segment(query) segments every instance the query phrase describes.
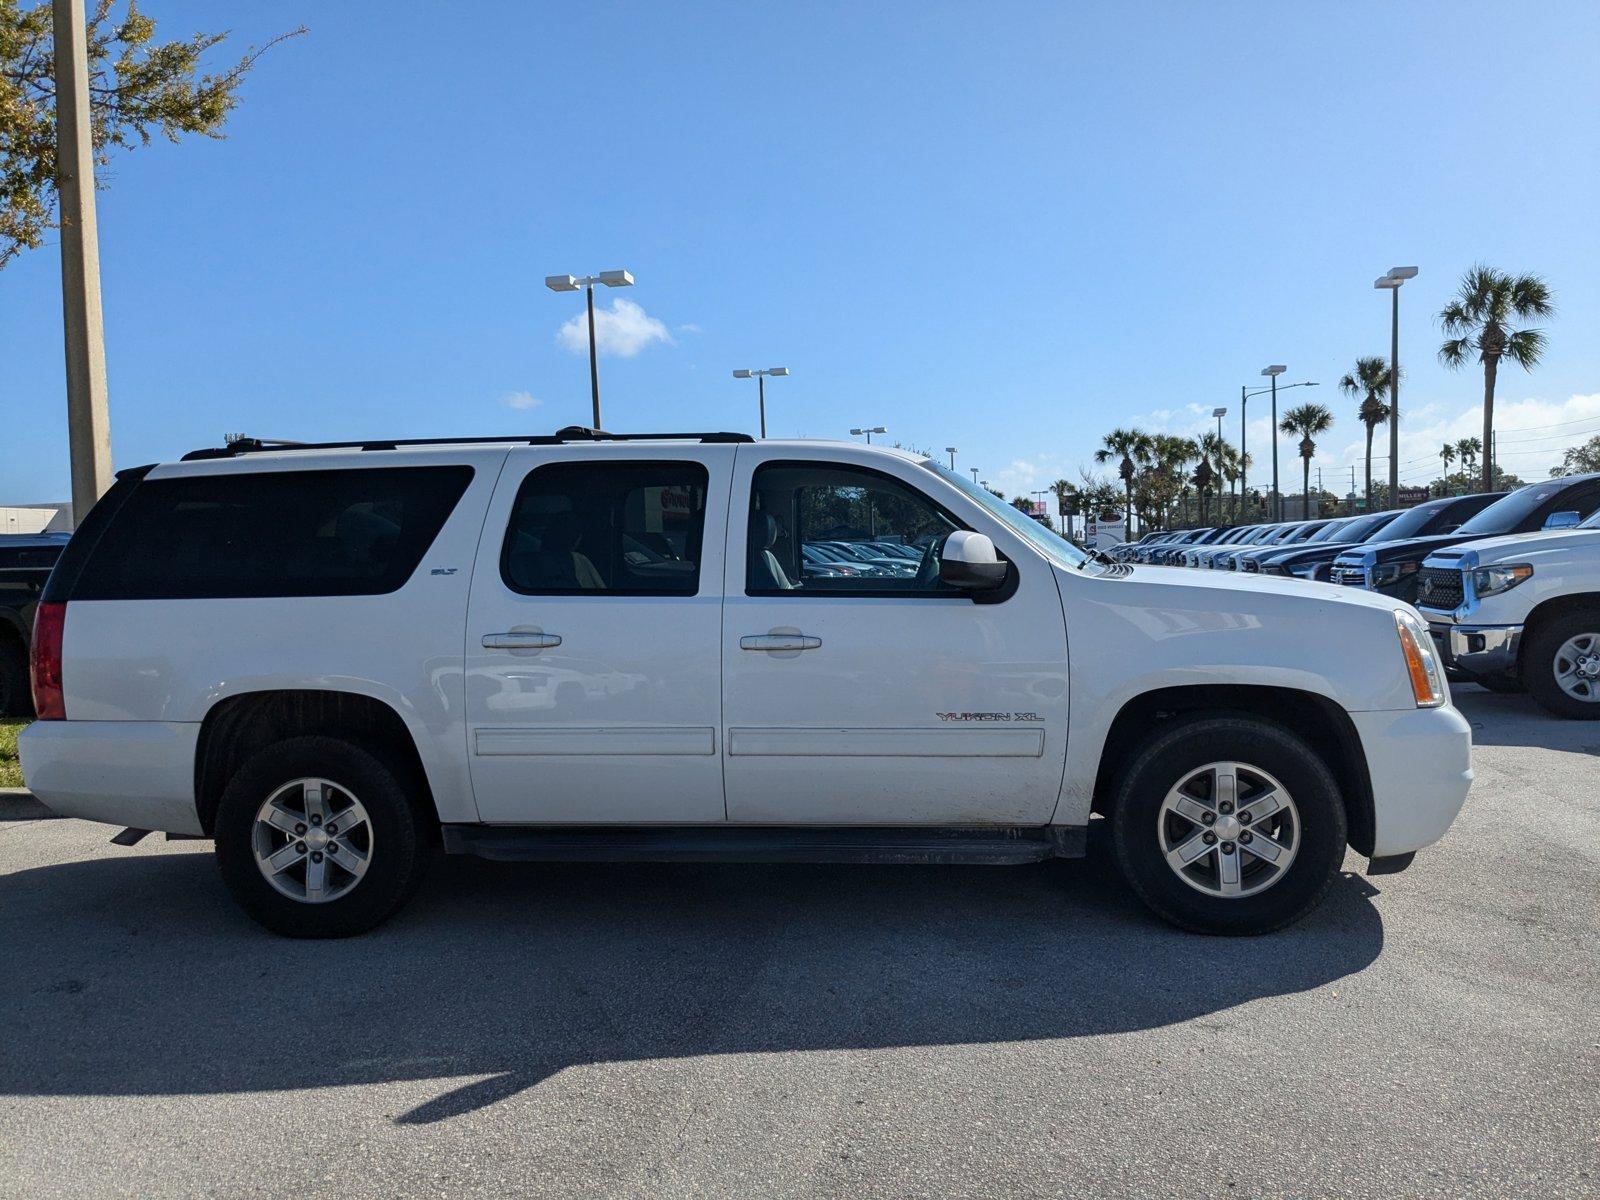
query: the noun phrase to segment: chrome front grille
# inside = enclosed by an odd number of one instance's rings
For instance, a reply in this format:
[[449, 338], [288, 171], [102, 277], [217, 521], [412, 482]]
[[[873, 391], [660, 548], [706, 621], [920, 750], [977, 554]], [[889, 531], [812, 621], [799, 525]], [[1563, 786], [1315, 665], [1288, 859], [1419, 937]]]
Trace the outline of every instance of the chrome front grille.
[[1424, 567], [1419, 572], [1419, 605], [1442, 611], [1454, 610], [1462, 604], [1464, 597], [1464, 581], [1462, 571], [1458, 568]]
[[1336, 584], [1351, 586], [1365, 586], [1365, 573], [1364, 568], [1357, 566], [1343, 566], [1335, 565], [1331, 572], [1331, 581]]

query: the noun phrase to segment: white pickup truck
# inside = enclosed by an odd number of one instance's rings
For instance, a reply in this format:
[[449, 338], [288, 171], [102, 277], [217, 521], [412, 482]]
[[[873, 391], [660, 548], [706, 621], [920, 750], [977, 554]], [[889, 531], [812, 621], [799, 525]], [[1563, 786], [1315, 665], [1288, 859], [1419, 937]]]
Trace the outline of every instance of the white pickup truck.
[[1418, 575], [1419, 602], [1450, 674], [1502, 691], [1522, 687], [1548, 711], [1566, 718], [1600, 720], [1600, 514], [1599, 510], [1580, 523], [1576, 512], [1553, 514], [1554, 527], [1538, 532], [1493, 538], [1437, 551], [1426, 558]]
[[[20, 738], [27, 783], [58, 813], [124, 825], [123, 843], [152, 830], [213, 839], [224, 881], [253, 918], [289, 936], [341, 936], [374, 927], [413, 893], [435, 848], [501, 859], [1015, 864], [1084, 854], [1093, 813], [1130, 885], [1157, 913], [1191, 930], [1250, 934], [1286, 925], [1316, 904], [1353, 846], [1376, 872], [1399, 870], [1450, 826], [1471, 782], [1469, 725], [1454, 708], [1428, 629], [1408, 604], [1327, 585], [1113, 564], [1084, 553], [938, 462], [882, 448], [718, 434], [620, 435], [570, 428], [550, 437], [278, 447], [249, 441], [122, 473], [73, 538], [51, 578], [37, 620], [32, 676], [39, 719]], [[822, 543], [915, 562], [912, 571], [856, 572], [816, 566], [803, 551]]]

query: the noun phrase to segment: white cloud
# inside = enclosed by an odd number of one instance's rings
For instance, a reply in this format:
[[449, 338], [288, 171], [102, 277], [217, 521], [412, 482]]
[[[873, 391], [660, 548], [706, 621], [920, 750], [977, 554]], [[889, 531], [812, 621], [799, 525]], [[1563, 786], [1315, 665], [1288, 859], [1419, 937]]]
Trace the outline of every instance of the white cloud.
[[1008, 499], [1018, 495], [1024, 495], [1046, 487], [1060, 477], [1075, 478], [1075, 472], [1065, 469], [1060, 458], [1052, 454], [1040, 454], [1030, 458], [1017, 458], [991, 476], [989, 481], [992, 486], [1002, 491]]
[[542, 404], [542, 400], [525, 391], [507, 392], [500, 400], [506, 407], [519, 410], [526, 410], [538, 407]]
[[703, 332], [702, 328], [696, 324], [692, 323], [685, 323], [677, 326], [678, 333], [699, 334]]
[[[626, 298], [614, 298], [611, 309], [597, 308], [595, 315], [596, 344], [600, 354], [630, 359], [655, 342], [671, 344], [674, 340], [662, 320], [650, 316], [637, 304]], [[557, 342], [574, 353], [586, 354], [588, 350], [587, 314], [580, 312], [562, 325], [557, 334]]]
[[[1496, 401], [1495, 417], [1500, 467], [1528, 481], [1543, 478], [1560, 463], [1562, 451], [1600, 434], [1600, 392], [1570, 395], [1564, 402], [1531, 397], [1511, 399], [1503, 391]], [[1402, 483], [1424, 484], [1438, 477], [1442, 468], [1438, 453], [1442, 443], [1483, 436], [1481, 399], [1463, 402], [1434, 399], [1410, 401], [1403, 390], [1400, 456]], [[1350, 489], [1350, 467], [1356, 467], [1356, 489], [1363, 487], [1365, 429], [1354, 416], [1354, 402], [1335, 394], [1318, 398], [1335, 411], [1336, 426], [1320, 440], [1313, 464], [1313, 483], [1319, 467], [1326, 487], [1341, 494]], [[1250, 472], [1252, 486], [1270, 482], [1272, 434], [1267, 406], [1259, 396], [1248, 403], [1248, 446], [1253, 463]], [[1185, 413], [1164, 409], [1140, 415], [1127, 424], [1150, 431], [1193, 436], [1215, 431], [1217, 422], [1191, 403]], [[1283, 491], [1298, 490], [1301, 470], [1295, 438], [1279, 435], [1279, 470]], [[1388, 426], [1379, 426], [1374, 434], [1374, 481], [1387, 480]], [[1236, 445], [1240, 431], [1236, 404], [1224, 419], [1224, 437]], [[1280, 395], [1280, 417], [1285, 403]]]

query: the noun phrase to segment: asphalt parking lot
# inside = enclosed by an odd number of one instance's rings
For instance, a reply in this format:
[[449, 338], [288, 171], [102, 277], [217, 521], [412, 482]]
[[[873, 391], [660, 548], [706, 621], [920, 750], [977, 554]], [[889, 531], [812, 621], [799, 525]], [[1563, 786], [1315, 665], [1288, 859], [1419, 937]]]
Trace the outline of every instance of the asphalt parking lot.
[[205, 844], [148, 840], [130, 851], [107, 845], [108, 828], [64, 819], [0, 821], [0, 1193], [7, 1195], [771, 1195], [1600, 1196], [1600, 771], [1600, 725], [1554, 721], [1523, 698], [1461, 688], [1457, 700], [1476, 727], [1478, 784], [1452, 834], [1399, 877], [1344, 876], [1311, 919], [1268, 938], [1222, 941], [1178, 933], [1150, 918], [1101, 859], [1026, 868], [522, 866], [444, 859], [416, 903], [376, 934], [336, 944], [280, 941], [250, 925], [224, 895]]

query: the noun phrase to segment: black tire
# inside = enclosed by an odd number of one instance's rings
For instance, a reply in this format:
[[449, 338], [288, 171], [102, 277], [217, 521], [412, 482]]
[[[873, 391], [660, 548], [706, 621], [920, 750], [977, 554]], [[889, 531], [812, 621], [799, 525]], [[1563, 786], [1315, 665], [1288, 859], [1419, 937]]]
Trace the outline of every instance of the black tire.
[[27, 717], [32, 715], [31, 691], [26, 647], [17, 639], [0, 630], [0, 717]]
[[1585, 605], [1538, 622], [1523, 644], [1520, 675], [1533, 699], [1552, 714], [1568, 719], [1585, 720], [1600, 720], [1600, 679], [1590, 685], [1598, 699], [1586, 701], [1568, 694], [1557, 681], [1555, 666], [1557, 652], [1571, 638], [1588, 633], [1600, 639], [1600, 605]]
[[[1118, 782], [1109, 814], [1114, 852], [1121, 871], [1136, 894], [1158, 915], [1181, 928], [1210, 934], [1251, 935], [1269, 932], [1295, 922], [1318, 904], [1342, 864], [1347, 835], [1346, 814], [1340, 791], [1331, 771], [1312, 748], [1288, 730], [1263, 719], [1241, 714], [1182, 718], [1158, 730], [1131, 754]], [[1157, 833], [1162, 805], [1168, 792], [1201, 766], [1228, 760], [1266, 771], [1285, 787], [1298, 811], [1300, 846], [1278, 880], [1252, 895], [1230, 898], [1208, 894], [1185, 882], [1167, 862]]]
[[[420, 800], [406, 784], [406, 774], [370, 751], [331, 736], [301, 736], [274, 743], [248, 759], [230, 780], [219, 802], [214, 828], [218, 866], [228, 890], [249, 916], [271, 931], [292, 938], [334, 938], [363, 933], [382, 923], [408, 901], [420, 884], [433, 855], [432, 817], [424, 814]], [[347, 893], [320, 904], [294, 899], [273, 888], [257, 864], [252, 842], [259, 806], [286, 784], [299, 778], [325, 778], [358, 799], [367, 811], [371, 827], [371, 859], [365, 873]]]

